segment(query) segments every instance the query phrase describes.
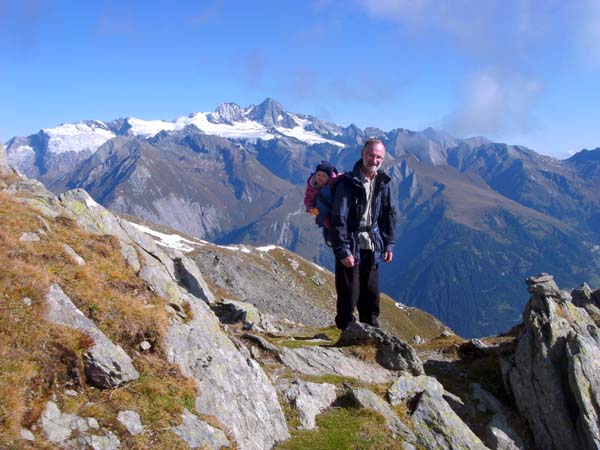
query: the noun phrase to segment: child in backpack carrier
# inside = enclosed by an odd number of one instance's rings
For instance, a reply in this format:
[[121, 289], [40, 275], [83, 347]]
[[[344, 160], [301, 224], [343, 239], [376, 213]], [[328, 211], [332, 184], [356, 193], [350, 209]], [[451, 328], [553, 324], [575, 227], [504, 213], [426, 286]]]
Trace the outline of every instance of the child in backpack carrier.
[[319, 212], [316, 206], [317, 197], [321, 189], [327, 185], [331, 180], [337, 176], [337, 169], [327, 161], [322, 161], [317, 166], [314, 173], [311, 174], [307, 180], [304, 201], [307, 213], [317, 216]]
[[337, 169], [328, 162], [322, 161], [317, 167], [314, 173], [308, 177], [304, 200], [307, 213], [314, 215], [316, 225], [323, 229], [323, 235], [326, 245], [332, 246], [330, 226], [330, 214], [333, 201], [333, 195], [336, 184], [340, 177], [345, 172], [338, 172]]

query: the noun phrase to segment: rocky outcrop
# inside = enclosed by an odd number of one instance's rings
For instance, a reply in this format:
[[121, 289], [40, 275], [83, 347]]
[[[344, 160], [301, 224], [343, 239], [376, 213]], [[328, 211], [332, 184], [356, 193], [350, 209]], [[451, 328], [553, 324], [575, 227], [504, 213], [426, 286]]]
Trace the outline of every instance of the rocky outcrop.
[[72, 327], [90, 336], [94, 340], [94, 345], [84, 353], [84, 366], [86, 377], [89, 383], [100, 388], [113, 388], [130, 381], [137, 379], [139, 375], [132, 363], [130, 358], [121, 347], [112, 343], [97, 326], [80, 311], [64, 293], [58, 285], [53, 284], [46, 296], [47, 308], [46, 319], [53, 323]]
[[[286, 423], [274, 388], [258, 363], [240, 352], [234, 343], [221, 329], [217, 318], [207, 305], [213, 298], [199, 272], [190, 268], [194, 264], [181, 252], [166, 251], [158, 247], [153, 240], [127, 222], [114, 215], [98, 204], [84, 190], [73, 190], [61, 195], [61, 202], [74, 213], [78, 223], [89, 232], [101, 234], [112, 234], [128, 245], [133, 245], [141, 255], [139, 276], [155, 291], [165, 299], [168, 305], [181, 317], [186, 319], [185, 323], [180, 320], [173, 320], [169, 327], [166, 342], [168, 360], [179, 365], [183, 374], [194, 379], [200, 389], [196, 404], [197, 412], [216, 417], [235, 440], [241, 450], [260, 450], [270, 448], [277, 442], [289, 437]], [[192, 312], [190, 318], [186, 315], [185, 310]]]
[[527, 278], [528, 290], [531, 296], [523, 315], [525, 330], [519, 338], [515, 355], [503, 362], [503, 374], [507, 388], [512, 394], [520, 412], [527, 420], [532, 430], [537, 447], [549, 450], [579, 450], [600, 448], [600, 331], [586, 310], [575, 305], [570, 299], [579, 297], [577, 292], [572, 296], [560, 291], [552, 276], [543, 273], [540, 277]]
[[409, 405], [412, 410], [410, 415], [414, 426], [414, 432], [417, 438], [417, 443], [427, 449], [474, 449], [483, 450], [487, 448], [468, 426], [460, 418], [444, 398], [451, 395], [445, 392], [443, 386], [434, 378], [426, 376], [415, 376], [405, 373], [400, 376], [388, 390], [388, 395], [392, 405], [397, 405], [403, 403]]
[[368, 383], [383, 383], [392, 381], [394, 378], [394, 373], [375, 364], [370, 364], [345, 355], [340, 349], [312, 346], [295, 349], [291, 349], [283, 348], [279, 356], [280, 361], [286, 366], [295, 371], [309, 375], [314, 375], [318, 376], [327, 375], [335, 375], [353, 378]]
[[415, 375], [420, 375], [424, 373], [421, 361], [412, 347], [398, 338], [393, 336], [379, 328], [373, 327], [364, 323], [354, 322], [343, 331], [338, 342], [340, 346], [371, 344], [376, 346], [377, 350], [375, 359], [381, 366], [391, 370], [407, 371]]

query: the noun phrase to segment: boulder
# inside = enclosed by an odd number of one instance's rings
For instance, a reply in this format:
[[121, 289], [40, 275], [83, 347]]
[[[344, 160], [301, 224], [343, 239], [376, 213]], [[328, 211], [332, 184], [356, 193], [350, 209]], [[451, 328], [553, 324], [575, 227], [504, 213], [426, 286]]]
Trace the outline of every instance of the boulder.
[[410, 345], [396, 337], [389, 334], [381, 329], [366, 324], [354, 322], [343, 331], [338, 342], [338, 346], [361, 345], [376, 345], [377, 351], [375, 359], [381, 366], [391, 370], [407, 371], [415, 375], [420, 375], [424, 373], [422, 363], [414, 350]]
[[314, 346], [308, 346], [295, 349], [282, 348], [279, 354], [279, 359], [283, 364], [291, 369], [304, 374], [320, 376], [325, 375], [335, 375], [357, 379], [365, 383], [382, 383], [391, 382], [394, 378], [394, 373], [375, 364], [371, 364], [345, 355], [339, 348], [329, 348]]
[[326, 383], [314, 383], [297, 380], [292, 382], [284, 382], [278, 386], [278, 390], [281, 394], [282, 398], [292, 405], [298, 411], [300, 419], [301, 425], [300, 429], [314, 429], [316, 425], [315, 417], [319, 414], [333, 403], [336, 399], [336, 386]]
[[[520, 413], [528, 421], [537, 446], [546, 450], [588, 450], [600, 448], [599, 428], [600, 414], [600, 331], [586, 310], [559, 296], [559, 291], [550, 274], [527, 279], [528, 290], [532, 294], [523, 314], [524, 331], [518, 339], [517, 347], [513, 356], [503, 361], [502, 368], [506, 388], [511, 392]], [[581, 293], [576, 293], [572, 296], [578, 303], [585, 290]]]
[[49, 308], [46, 313], [46, 319], [50, 322], [74, 328], [88, 335], [94, 340], [94, 345], [84, 353], [84, 366], [86, 377], [89, 383], [100, 388], [113, 388], [130, 381], [137, 379], [139, 375], [132, 363], [130, 358], [121, 347], [112, 343], [96, 325], [81, 312], [64, 293], [59, 285], [53, 284], [45, 298]]
[[191, 449], [220, 450], [223, 448], [233, 448], [223, 431], [215, 428], [203, 421], [186, 409], [181, 416], [183, 420], [182, 424], [173, 428], [173, 432], [189, 445]]

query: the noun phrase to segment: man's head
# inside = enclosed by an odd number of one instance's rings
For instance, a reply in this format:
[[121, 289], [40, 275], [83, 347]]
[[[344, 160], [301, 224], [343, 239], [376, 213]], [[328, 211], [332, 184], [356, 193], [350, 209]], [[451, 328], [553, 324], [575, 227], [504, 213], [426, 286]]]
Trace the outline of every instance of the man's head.
[[366, 175], [374, 176], [384, 161], [386, 149], [382, 141], [376, 138], [369, 138], [364, 144], [361, 154], [362, 160], [362, 169], [365, 174]]

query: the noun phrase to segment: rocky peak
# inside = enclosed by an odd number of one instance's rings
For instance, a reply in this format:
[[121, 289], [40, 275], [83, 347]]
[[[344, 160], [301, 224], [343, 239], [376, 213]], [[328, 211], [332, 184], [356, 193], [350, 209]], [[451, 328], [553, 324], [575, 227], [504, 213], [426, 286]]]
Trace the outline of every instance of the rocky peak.
[[245, 120], [243, 108], [235, 103], [230, 102], [226, 102], [221, 104], [211, 113], [207, 117], [209, 121], [216, 124], [223, 123], [231, 125], [235, 122], [242, 122]]
[[597, 325], [586, 310], [575, 305], [570, 298], [591, 298], [591, 291], [585, 287], [570, 294], [559, 289], [551, 275], [544, 274], [526, 280], [531, 297], [523, 315], [525, 329], [518, 339], [515, 354], [503, 362], [503, 374], [506, 385], [513, 397], [520, 414], [525, 417], [532, 431], [537, 447], [549, 450], [578, 450], [597, 449], [599, 444], [600, 398], [600, 332]]
[[278, 126], [286, 128], [293, 128], [299, 125], [288, 112], [276, 101], [270, 98], [268, 98], [260, 104], [253, 107], [248, 114], [249, 119], [259, 122], [268, 127], [273, 126]]

